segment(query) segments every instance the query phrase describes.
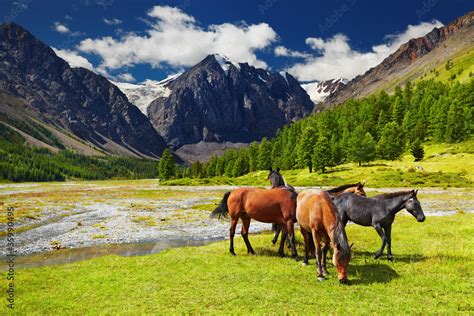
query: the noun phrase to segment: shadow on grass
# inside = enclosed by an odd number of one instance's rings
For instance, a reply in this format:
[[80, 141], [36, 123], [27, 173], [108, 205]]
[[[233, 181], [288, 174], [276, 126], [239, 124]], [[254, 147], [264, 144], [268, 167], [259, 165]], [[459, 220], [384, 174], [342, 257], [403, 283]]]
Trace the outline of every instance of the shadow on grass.
[[356, 285], [361, 285], [379, 283], [389, 283], [394, 279], [400, 277], [398, 273], [387, 264], [366, 264], [362, 265], [349, 265], [349, 276], [351, 284]]
[[[418, 254], [405, 255], [401, 255], [393, 254], [394, 260], [394, 262], [399, 262], [408, 263], [419, 262], [424, 261], [428, 259], [428, 257]], [[375, 251], [374, 252], [364, 251], [352, 251], [352, 257], [355, 258], [355, 257], [360, 258], [367, 260], [377, 260], [378, 262], [382, 262], [387, 261], [386, 251], [379, 259], [374, 259]]]

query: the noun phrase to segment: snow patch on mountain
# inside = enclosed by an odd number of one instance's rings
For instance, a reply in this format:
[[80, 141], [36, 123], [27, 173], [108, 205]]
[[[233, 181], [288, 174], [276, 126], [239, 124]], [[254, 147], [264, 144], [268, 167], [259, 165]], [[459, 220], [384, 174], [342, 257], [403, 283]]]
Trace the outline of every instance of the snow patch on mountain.
[[327, 97], [332, 93], [333, 93], [349, 82], [349, 80], [342, 78], [335, 78], [337, 79], [332, 79], [325, 81], [320, 82], [318, 81], [302, 84], [301, 83], [302, 88], [306, 90], [312, 101], [316, 104], [324, 102]]
[[148, 106], [149, 106], [151, 102], [160, 97], [168, 97], [172, 91], [166, 86], [171, 82], [178, 77], [180, 73], [168, 77], [164, 80], [158, 81], [148, 79], [139, 84], [135, 84], [123, 82], [111, 82], [115, 85], [125, 94], [130, 102], [139, 108], [141, 112], [147, 115]]
[[229, 69], [230, 65], [233, 65], [235, 67], [240, 71], [240, 67], [239, 63], [232, 61], [227, 57], [221, 54], [213, 54], [214, 57], [221, 67], [226, 74], [228, 74]]

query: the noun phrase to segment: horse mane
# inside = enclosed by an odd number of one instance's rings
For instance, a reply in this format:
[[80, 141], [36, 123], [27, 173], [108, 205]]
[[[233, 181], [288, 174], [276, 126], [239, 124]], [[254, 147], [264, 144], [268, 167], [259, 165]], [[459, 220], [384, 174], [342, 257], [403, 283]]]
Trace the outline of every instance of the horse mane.
[[374, 198], [393, 198], [412, 193], [414, 191], [397, 191], [399, 192], [394, 192], [386, 193], [374, 196]]
[[347, 258], [351, 256], [351, 251], [350, 247], [345, 230], [341, 222], [338, 220], [336, 227], [333, 233], [334, 242], [335, 242], [340, 245], [341, 249], [340, 250], [341, 255], [343, 258]]
[[348, 184], [342, 185], [338, 187], [328, 190], [326, 191], [329, 193], [336, 193], [352, 187], [355, 187], [361, 184], [360, 182], [358, 183], [352, 184]]

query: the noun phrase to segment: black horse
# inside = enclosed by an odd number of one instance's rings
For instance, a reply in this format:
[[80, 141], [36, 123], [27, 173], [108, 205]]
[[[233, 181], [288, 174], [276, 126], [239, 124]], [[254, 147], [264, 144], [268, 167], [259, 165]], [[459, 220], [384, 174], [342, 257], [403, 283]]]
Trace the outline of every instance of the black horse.
[[334, 199], [338, 211], [343, 225], [345, 226], [349, 220], [357, 224], [364, 226], [373, 226], [382, 240], [382, 245], [379, 251], [375, 254], [375, 258], [379, 258], [383, 253], [385, 246], [387, 246], [387, 259], [392, 261], [393, 257], [391, 251], [391, 226], [394, 221], [396, 213], [403, 209], [405, 209], [416, 218], [418, 222], [422, 222], [426, 219], [419, 202], [417, 195], [418, 190], [411, 190], [384, 194], [369, 198], [349, 193], [345, 193]]

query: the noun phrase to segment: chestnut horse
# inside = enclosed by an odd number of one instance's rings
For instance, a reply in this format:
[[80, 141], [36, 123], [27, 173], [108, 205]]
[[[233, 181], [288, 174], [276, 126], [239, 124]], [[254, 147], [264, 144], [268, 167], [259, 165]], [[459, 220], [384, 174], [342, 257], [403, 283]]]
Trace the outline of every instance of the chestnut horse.
[[[212, 212], [211, 217], [218, 217], [230, 215], [231, 220], [230, 235], [230, 253], [235, 256], [234, 247], [234, 238], [236, 226], [240, 218], [242, 221], [242, 228], [241, 233], [249, 253], [256, 254], [249, 241], [248, 237], [249, 225], [252, 218], [261, 222], [281, 224], [285, 226], [290, 236], [290, 243], [292, 250], [292, 257], [297, 258], [294, 231], [294, 224], [296, 213], [296, 193], [285, 188], [268, 189], [252, 188], [240, 188], [230, 192], [225, 193], [220, 205]], [[279, 255], [284, 255], [282, 246], [280, 246]]]
[[[335, 198], [344, 193], [351, 193], [362, 196], [367, 196], [363, 188], [365, 184], [359, 182], [354, 184], [346, 184], [326, 191], [330, 194], [331, 198]], [[280, 169], [278, 167], [275, 171], [270, 167], [269, 172], [267, 179], [271, 182], [272, 188], [282, 187], [286, 187], [287, 189], [295, 191], [295, 190], [292, 186], [287, 184], [283, 177], [280, 173]], [[271, 226], [274, 233], [274, 237], [271, 242], [275, 245], [278, 240], [280, 233], [284, 226], [275, 223]], [[282, 238], [283, 240], [287, 237], [284, 234]], [[327, 251], [327, 247], [324, 250], [325, 254]]]
[[351, 256], [351, 251], [343, 225], [340, 221], [338, 212], [328, 192], [320, 190], [310, 189], [302, 191], [298, 194], [296, 215], [305, 244], [305, 256], [304, 263], [308, 265], [308, 255], [311, 237], [313, 239], [315, 247], [315, 255], [317, 262], [317, 270], [318, 280], [322, 281], [327, 273], [326, 264], [326, 254], [322, 250], [322, 244], [326, 245], [330, 244], [334, 250], [333, 259], [340, 283], [348, 284], [347, 270]]

